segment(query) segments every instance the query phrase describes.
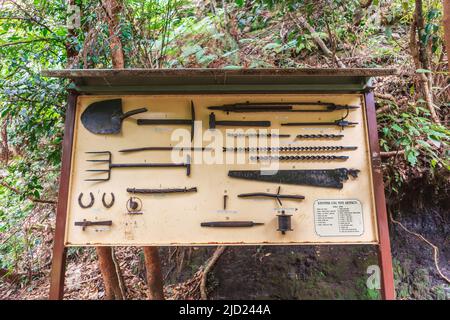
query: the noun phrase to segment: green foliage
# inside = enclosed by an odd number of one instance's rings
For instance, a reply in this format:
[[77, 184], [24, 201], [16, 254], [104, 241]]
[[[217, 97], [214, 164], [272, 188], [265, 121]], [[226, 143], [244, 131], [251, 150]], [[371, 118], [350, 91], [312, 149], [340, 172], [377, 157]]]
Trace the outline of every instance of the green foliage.
[[[417, 105], [409, 105], [407, 109], [403, 109], [390, 102], [390, 112], [385, 112], [378, 116], [378, 121], [381, 127], [380, 138], [380, 146], [382, 151], [391, 152], [400, 152], [400, 154], [391, 158], [386, 163], [390, 173], [386, 178], [389, 189], [395, 192], [399, 191], [403, 184], [408, 178], [407, 170], [418, 172], [432, 179], [438, 170], [450, 171], [450, 167], [448, 146], [450, 138], [450, 130], [442, 125], [436, 124], [431, 121], [429, 110], [425, 108], [423, 101], [419, 100]], [[402, 158], [408, 166], [398, 165]], [[434, 179], [437, 184], [438, 179]]]
[[411, 299], [425, 300], [436, 299], [443, 300], [447, 299], [445, 289], [445, 285], [432, 286], [432, 279], [427, 268], [417, 268], [412, 260], [406, 259], [402, 262], [394, 258], [393, 263], [393, 267], [397, 299]]
[[379, 290], [367, 288], [366, 293], [368, 299], [371, 300], [380, 300], [381, 296]]
[[389, 151], [404, 150], [404, 157], [412, 167], [418, 166], [427, 167], [433, 170], [439, 165], [444, 167], [450, 170], [450, 166], [447, 155], [439, 150], [445, 150], [450, 138], [450, 130], [441, 125], [436, 124], [431, 121], [429, 117], [429, 111], [420, 106], [411, 106], [409, 109], [402, 112], [398, 110], [384, 114], [379, 117], [379, 121], [382, 125], [380, 144], [384, 151]]
[[436, 52], [441, 45], [441, 39], [439, 35], [440, 26], [441, 22], [440, 17], [441, 19], [441, 11], [435, 7], [430, 7], [426, 13], [425, 25], [423, 30], [420, 36], [420, 40], [424, 45], [428, 45], [428, 43], [431, 43], [432, 53]]
[[[2, 7], [0, 25], [0, 124], [7, 125], [8, 145], [11, 159], [1, 168], [0, 181], [11, 188], [0, 186], [0, 233], [12, 235], [9, 240], [0, 246], [0, 268], [10, 268], [20, 264], [19, 257], [23, 251], [29, 251], [40, 240], [26, 234], [21, 227], [24, 221], [36, 209], [29, 198], [55, 198], [55, 182], [57, 181], [61, 155], [62, 124], [65, 108], [65, 84], [58, 80], [41, 78], [40, 69], [64, 67], [66, 61], [65, 44], [67, 31], [65, 25], [66, 1], [36, 1], [32, 4], [20, 2], [20, 5]], [[45, 17], [40, 16], [42, 12], [46, 12]]]

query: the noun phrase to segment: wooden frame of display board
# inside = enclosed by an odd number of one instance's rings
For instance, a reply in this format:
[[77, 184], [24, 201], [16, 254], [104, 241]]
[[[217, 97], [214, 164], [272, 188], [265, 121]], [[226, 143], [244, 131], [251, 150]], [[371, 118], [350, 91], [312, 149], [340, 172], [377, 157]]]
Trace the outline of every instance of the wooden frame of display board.
[[[66, 251], [68, 246], [109, 245], [201, 245], [224, 244], [228, 245], [275, 244], [283, 245], [314, 244], [371, 244], [379, 247], [382, 296], [386, 299], [394, 299], [394, 289], [387, 218], [384, 195], [374, 101], [369, 78], [393, 74], [394, 70], [368, 69], [341, 69], [233, 70], [202, 69], [194, 70], [139, 70], [68, 70], [46, 71], [45, 75], [71, 78], [73, 82], [70, 88], [63, 145], [63, 154], [50, 291], [50, 299], [61, 299], [63, 295]], [[353, 138], [337, 143], [344, 145], [358, 145], [358, 151], [344, 152], [351, 157], [348, 161], [339, 164], [326, 162], [320, 168], [356, 167], [361, 170], [358, 179], [349, 179], [342, 190], [319, 191], [313, 187], [283, 185], [283, 193], [304, 194], [306, 199], [298, 203], [287, 201], [287, 209], [293, 212], [292, 222], [294, 231], [283, 235], [276, 231], [277, 204], [268, 200], [236, 200], [236, 194], [244, 192], [273, 192], [278, 185], [233, 179], [226, 177], [226, 171], [235, 167], [221, 165], [208, 167], [204, 164], [193, 164], [191, 178], [185, 178], [183, 169], [173, 170], [143, 171], [135, 176], [129, 169], [111, 172], [116, 179], [105, 184], [87, 185], [81, 181], [85, 178], [86, 158], [84, 151], [103, 150], [106, 144], [113, 153], [113, 162], [171, 162], [166, 153], [138, 154], [128, 159], [119, 155], [117, 150], [126, 147], [171, 145], [169, 131], [137, 127], [133, 121], [124, 121], [121, 134], [117, 136], [91, 136], [80, 124], [80, 114], [91, 102], [121, 97], [124, 112], [145, 105], [159, 118], [189, 118], [189, 103], [193, 100], [199, 120], [203, 120], [203, 130], [207, 130], [207, 106], [248, 101], [256, 102], [281, 101], [324, 101], [342, 104], [358, 104], [360, 108], [350, 112], [348, 120], [360, 122], [357, 131], [346, 130]], [[344, 238], [341, 234], [317, 234], [317, 212], [311, 210], [317, 199], [360, 200], [363, 231], [349, 228], [350, 234]], [[172, 197], [143, 196], [143, 209], [147, 214], [129, 217], [123, 204], [129, 196], [124, 187], [159, 188], [199, 186], [197, 194]], [[216, 115], [219, 120], [262, 120], [271, 119], [275, 129], [280, 129], [280, 133], [305, 133], [313, 131], [298, 127], [279, 127], [279, 123], [299, 121], [299, 114], [278, 116], [272, 113], [242, 114], [228, 114], [218, 111]], [[259, 220], [250, 212], [251, 208], [262, 213], [258, 218], [265, 225], [245, 230], [194, 229], [204, 220]], [[117, 221], [109, 228], [86, 232], [74, 227], [74, 221], [84, 217], [94, 220], [109, 217]], [[94, 192], [98, 206], [89, 212], [77, 208], [77, 198], [80, 191]], [[113, 191], [116, 196], [116, 209], [101, 210], [101, 193]], [[318, 163], [282, 163], [280, 169], [304, 168], [309, 169], [317, 167]], [[302, 113], [300, 119], [315, 120], [332, 120], [332, 114], [308, 115]], [[221, 210], [222, 196], [228, 192], [229, 209]], [[144, 145], [145, 137], [138, 133], [138, 129], [154, 138]], [[316, 133], [333, 132], [339, 129], [325, 130], [321, 127]], [[158, 233], [156, 226], [164, 226], [165, 233]], [[207, 179], [217, 172], [212, 185]], [[237, 165], [235, 169], [248, 169], [246, 165]], [[178, 219], [174, 212], [184, 212]], [[299, 144], [291, 140], [290, 145]]]

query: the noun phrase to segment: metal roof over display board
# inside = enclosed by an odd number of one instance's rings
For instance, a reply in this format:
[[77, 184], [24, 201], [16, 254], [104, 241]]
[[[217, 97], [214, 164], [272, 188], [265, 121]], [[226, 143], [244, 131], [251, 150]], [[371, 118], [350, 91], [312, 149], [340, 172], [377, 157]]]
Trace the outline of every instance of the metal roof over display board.
[[396, 69], [360, 68], [328, 69], [320, 68], [288, 69], [84, 69], [46, 70], [42, 72], [43, 76], [65, 78], [73, 80], [69, 88], [78, 92], [86, 94], [111, 93], [170, 93], [193, 92], [201, 93], [216, 92], [226, 93], [232, 92], [362, 92], [370, 90], [370, 78], [374, 77], [387, 76], [396, 74]]

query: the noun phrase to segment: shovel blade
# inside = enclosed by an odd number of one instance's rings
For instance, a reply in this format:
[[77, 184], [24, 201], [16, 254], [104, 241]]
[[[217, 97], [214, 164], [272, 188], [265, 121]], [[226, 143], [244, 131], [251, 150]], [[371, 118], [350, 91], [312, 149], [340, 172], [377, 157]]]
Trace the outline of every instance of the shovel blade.
[[106, 100], [95, 102], [89, 105], [84, 111], [81, 116], [81, 121], [86, 129], [91, 132], [95, 134], [115, 134], [121, 132], [121, 116], [123, 115], [122, 108], [122, 103], [121, 99], [112, 99], [110, 100]]

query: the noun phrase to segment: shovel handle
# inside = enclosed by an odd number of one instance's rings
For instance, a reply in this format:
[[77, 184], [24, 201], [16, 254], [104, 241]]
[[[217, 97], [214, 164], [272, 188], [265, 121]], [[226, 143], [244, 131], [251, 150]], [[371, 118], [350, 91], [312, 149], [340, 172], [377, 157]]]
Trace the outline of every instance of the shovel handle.
[[122, 115], [121, 118], [122, 120], [130, 116], [141, 113], [148, 111], [147, 108], [138, 108], [140, 109], [135, 109], [127, 112]]

